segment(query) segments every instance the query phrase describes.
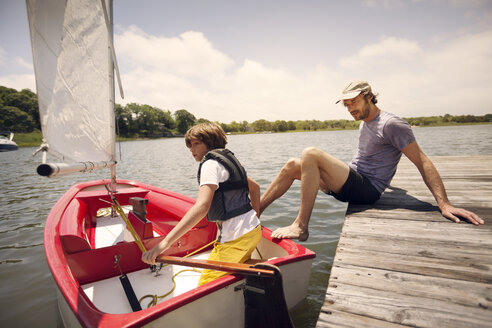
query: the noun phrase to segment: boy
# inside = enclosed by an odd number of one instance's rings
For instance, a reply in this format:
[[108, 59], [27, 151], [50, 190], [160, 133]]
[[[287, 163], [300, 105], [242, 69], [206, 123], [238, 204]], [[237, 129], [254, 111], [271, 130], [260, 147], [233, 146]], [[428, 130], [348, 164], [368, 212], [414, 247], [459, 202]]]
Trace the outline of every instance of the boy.
[[[231, 152], [225, 148], [227, 138], [222, 128], [214, 123], [202, 123], [190, 128], [185, 135], [185, 141], [195, 160], [200, 163], [198, 173], [199, 193], [195, 203], [171, 232], [157, 245], [142, 255], [142, 261], [154, 265], [156, 257], [166, 250], [184, 234], [194, 226], [206, 215], [208, 221], [217, 222], [219, 230], [219, 235], [208, 260], [242, 263], [248, 260], [261, 238], [261, 228], [258, 216], [259, 210], [260, 189], [258, 183], [247, 177], [245, 170]], [[211, 270], [204, 270], [200, 278], [199, 286], [227, 274], [223, 272]]]

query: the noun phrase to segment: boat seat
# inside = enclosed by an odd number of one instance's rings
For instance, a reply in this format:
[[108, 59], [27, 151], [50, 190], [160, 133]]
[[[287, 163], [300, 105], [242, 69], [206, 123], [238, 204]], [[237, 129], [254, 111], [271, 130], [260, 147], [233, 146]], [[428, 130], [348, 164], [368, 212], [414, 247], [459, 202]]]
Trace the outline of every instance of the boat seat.
[[60, 239], [64, 249], [68, 254], [92, 249], [91, 248], [88, 237], [85, 229], [86, 223], [85, 213], [87, 212], [87, 205], [83, 202], [75, 198], [67, 207], [65, 214], [69, 217], [77, 218], [77, 220], [62, 220], [59, 227]]

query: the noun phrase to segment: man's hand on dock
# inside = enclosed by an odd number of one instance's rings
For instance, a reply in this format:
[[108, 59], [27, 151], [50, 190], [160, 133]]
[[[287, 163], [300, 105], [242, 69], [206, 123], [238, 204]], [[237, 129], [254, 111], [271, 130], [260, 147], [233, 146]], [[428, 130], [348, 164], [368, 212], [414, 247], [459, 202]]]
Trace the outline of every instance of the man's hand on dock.
[[484, 224], [484, 220], [474, 213], [466, 210], [462, 208], [457, 208], [449, 204], [446, 205], [445, 205], [441, 208], [441, 212], [443, 216], [457, 223], [461, 222], [460, 221], [460, 217], [465, 219], [469, 221], [471, 223], [475, 225]]

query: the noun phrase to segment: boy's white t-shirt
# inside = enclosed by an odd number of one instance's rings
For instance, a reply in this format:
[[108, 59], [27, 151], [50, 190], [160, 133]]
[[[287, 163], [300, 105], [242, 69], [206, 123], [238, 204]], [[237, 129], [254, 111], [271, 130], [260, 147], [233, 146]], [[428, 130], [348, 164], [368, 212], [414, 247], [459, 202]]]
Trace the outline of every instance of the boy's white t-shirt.
[[[223, 243], [237, 239], [257, 227], [260, 223], [255, 210], [253, 209], [245, 213], [222, 222], [222, 228], [220, 234], [220, 242]], [[229, 173], [225, 167], [217, 161], [210, 158], [209, 160], [205, 161], [201, 167], [200, 180], [200, 186], [210, 184], [219, 186], [219, 183], [226, 181], [229, 177]]]

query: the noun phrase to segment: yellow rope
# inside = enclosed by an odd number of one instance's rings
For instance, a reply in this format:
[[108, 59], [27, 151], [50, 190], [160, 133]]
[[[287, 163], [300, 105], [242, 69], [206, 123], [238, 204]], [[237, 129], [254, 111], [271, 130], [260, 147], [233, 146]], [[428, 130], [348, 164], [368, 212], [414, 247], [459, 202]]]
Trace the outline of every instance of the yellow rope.
[[[146, 249], [141, 240], [138, 234], [137, 234], [128, 218], [124, 212], [123, 209], [112, 192], [111, 192], [109, 188], [105, 183], [105, 186], [113, 202], [112, 206], [126, 223], [127, 228], [130, 232], [135, 240], [142, 253], [146, 253]], [[178, 272], [172, 276], [173, 288], [167, 293], [161, 296], [148, 294], [139, 299], [139, 304], [144, 299], [149, 297], [153, 299], [148, 303], [147, 308], [151, 306], [156, 305], [159, 299], [164, 298], [170, 294], [175, 290], [176, 286], [175, 277], [180, 273], [188, 271], [201, 273], [201, 271], [194, 268], [192, 269], [185, 269]], [[209, 246], [217, 241], [216, 239], [200, 248], [184, 256], [185, 258], [195, 254], [200, 251]], [[170, 265], [171, 264], [167, 264], [162, 267]]]
[[[176, 287], [176, 283], [175, 278], [178, 275], [183, 272], [189, 271], [190, 272], [196, 272], [201, 273], [201, 270], [198, 270], [194, 268], [192, 269], [184, 269], [179, 271], [175, 274], [172, 277], [173, 286], [171, 290], [165, 294], [164, 294], [160, 296], [156, 294], [154, 295], [149, 294], [145, 295], [139, 299], [139, 303], [141, 304], [143, 300], [147, 298], [151, 298], [151, 299], [147, 305], [147, 309], [148, 308], [157, 304], [159, 299], [165, 298], [165, 297], [169, 295], [174, 291]], [[205, 248], [206, 248], [217, 241], [218, 240], [215, 240], [194, 251], [182, 257], [186, 258], [193, 255], [199, 252]], [[165, 264], [161, 269], [167, 266], [171, 264], [169, 264]]]
[[111, 207], [116, 210], [116, 211], [124, 221], [128, 230], [129, 230], [139, 248], [143, 254], [147, 251], [140, 238], [125, 213], [123, 209], [117, 200], [115, 196], [113, 191], [111, 191], [108, 185], [104, 184], [112, 201], [112, 205]]
[[146, 252], [146, 249], [141, 240], [139, 236], [133, 227], [131, 223], [121, 207], [121, 206], [114, 196], [111, 196], [112, 200], [114, 204], [113, 207], [124, 221], [128, 230], [129, 230], [139, 248], [140, 248], [141, 252], [144, 253]]
[[169, 295], [175, 290], [176, 286], [176, 284], [175, 277], [179, 274], [186, 271], [195, 272], [201, 273], [201, 271], [193, 268], [194, 269], [185, 269], [181, 270], [172, 276], [173, 287], [172, 288], [169, 292], [160, 296], [158, 295], [152, 295], [150, 294], [146, 295], [139, 299], [139, 303], [143, 303], [141, 302], [146, 298], [151, 298], [151, 299], [147, 305], [147, 309], [148, 308], [152, 306], [157, 305], [159, 299], [165, 298], [165, 297]]

